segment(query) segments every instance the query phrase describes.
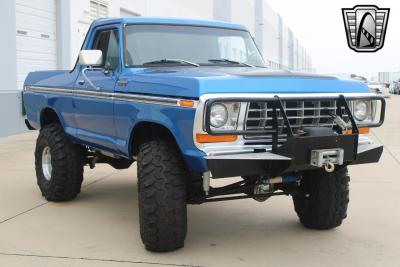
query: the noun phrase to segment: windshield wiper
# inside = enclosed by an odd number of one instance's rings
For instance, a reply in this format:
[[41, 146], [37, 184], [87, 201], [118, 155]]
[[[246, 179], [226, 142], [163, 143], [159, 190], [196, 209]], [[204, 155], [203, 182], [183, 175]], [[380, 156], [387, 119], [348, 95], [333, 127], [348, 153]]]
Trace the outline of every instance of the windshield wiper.
[[238, 65], [243, 65], [249, 67], [254, 67], [256, 66], [246, 63], [232, 60], [228, 59], [222, 58], [220, 59], [210, 59], [207, 61], [214, 63], [226, 63]]
[[196, 63], [184, 60], [178, 59], [160, 59], [162, 60], [157, 60], [143, 63], [143, 65], [149, 65], [166, 64], [171, 64], [176, 63], [184, 65], [189, 65], [197, 67], [201, 66], [200, 65]]

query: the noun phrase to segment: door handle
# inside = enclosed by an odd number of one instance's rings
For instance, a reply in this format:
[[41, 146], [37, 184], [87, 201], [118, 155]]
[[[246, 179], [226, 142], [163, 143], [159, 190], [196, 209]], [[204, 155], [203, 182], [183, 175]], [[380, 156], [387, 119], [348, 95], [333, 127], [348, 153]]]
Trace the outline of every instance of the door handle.
[[117, 82], [118, 86], [126, 86], [128, 83], [128, 81], [126, 80], [120, 80]]
[[84, 85], [85, 84], [85, 80], [79, 80], [78, 83], [80, 85]]

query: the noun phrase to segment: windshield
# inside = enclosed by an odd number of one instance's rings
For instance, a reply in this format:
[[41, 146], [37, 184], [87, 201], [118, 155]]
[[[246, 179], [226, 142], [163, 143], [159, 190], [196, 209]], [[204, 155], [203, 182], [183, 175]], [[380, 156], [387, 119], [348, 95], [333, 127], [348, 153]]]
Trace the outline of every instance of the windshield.
[[125, 65], [128, 67], [136, 67], [148, 64], [161, 63], [184, 63], [183, 61], [211, 66], [215, 65], [238, 66], [254, 66], [265, 67], [262, 58], [251, 36], [247, 31], [221, 28], [175, 25], [127, 25], [125, 33]]

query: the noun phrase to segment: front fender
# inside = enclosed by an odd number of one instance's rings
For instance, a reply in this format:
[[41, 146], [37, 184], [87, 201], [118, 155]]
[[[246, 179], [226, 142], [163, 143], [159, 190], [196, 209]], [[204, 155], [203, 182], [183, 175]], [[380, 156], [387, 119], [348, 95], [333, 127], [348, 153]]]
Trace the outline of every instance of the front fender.
[[143, 122], [155, 123], [168, 129], [174, 138], [190, 170], [197, 172], [202, 172], [207, 170], [207, 164], [204, 158], [205, 154], [196, 147], [193, 140], [193, 126], [196, 109], [192, 108], [187, 108], [175, 106], [144, 103], [128, 103], [120, 101], [116, 101], [115, 106], [115, 120], [118, 138], [117, 145], [120, 152], [130, 158], [132, 157], [132, 144], [135, 134], [135, 127]]

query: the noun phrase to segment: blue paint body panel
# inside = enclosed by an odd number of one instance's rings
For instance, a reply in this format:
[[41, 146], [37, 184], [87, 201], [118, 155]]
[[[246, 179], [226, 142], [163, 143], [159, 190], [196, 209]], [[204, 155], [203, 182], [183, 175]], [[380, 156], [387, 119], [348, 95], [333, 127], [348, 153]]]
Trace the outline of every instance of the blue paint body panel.
[[[195, 146], [193, 138], [193, 128], [195, 109], [175, 106], [110, 99], [101, 99], [73, 95], [77, 90], [90, 91], [96, 90], [87, 85], [81, 85], [77, 82], [82, 79], [82, 67], [78, 62], [72, 71], [42, 71], [30, 73], [26, 79], [25, 86], [65, 89], [72, 91], [70, 95], [24, 91], [24, 102], [29, 122], [36, 128], [40, 128], [42, 112], [47, 108], [56, 112], [69, 138], [76, 143], [107, 151], [126, 158], [132, 158], [132, 140], [135, 134], [135, 127], [144, 122], [157, 123], [167, 128], [175, 138], [191, 171], [202, 172], [208, 170], [204, 153]], [[366, 93], [370, 91], [365, 84], [356, 81], [342, 80], [333, 77], [317, 76], [280, 71], [275, 71], [262, 68], [203, 66], [197, 68], [188, 66], [174, 67], [125, 68], [122, 60], [119, 68], [106, 75], [100, 71], [93, 71], [89, 75], [94, 84], [102, 88], [101, 92], [150, 95], [197, 100], [202, 94], [225, 93], [275, 93], [279, 94], [292, 93]], [[101, 19], [94, 22], [91, 26], [82, 48], [91, 49], [96, 32], [101, 29], [119, 29], [120, 41], [123, 37], [123, 25], [132, 23], [186, 25], [218, 27], [246, 30], [244, 26], [219, 22], [158, 18]], [[118, 80], [125, 80], [129, 83], [125, 86], [118, 86]], [[121, 47], [121, 59], [123, 58], [123, 52]]]
[[317, 76], [307, 76], [303, 74], [270, 70], [259, 68], [233, 67], [180, 67], [170, 68], [160, 67], [158, 68], [136, 69], [134, 68], [126, 70], [122, 77], [130, 81], [129, 92], [134, 87], [136, 92], [140, 93], [170, 96], [176, 96], [195, 99], [204, 94], [217, 93], [338, 93], [365, 93], [369, 92], [368, 86], [360, 82], [352, 80], [341, 80], [333, 77]]

